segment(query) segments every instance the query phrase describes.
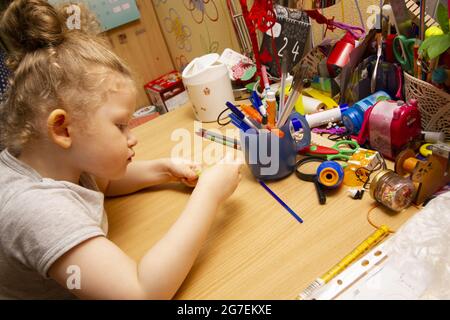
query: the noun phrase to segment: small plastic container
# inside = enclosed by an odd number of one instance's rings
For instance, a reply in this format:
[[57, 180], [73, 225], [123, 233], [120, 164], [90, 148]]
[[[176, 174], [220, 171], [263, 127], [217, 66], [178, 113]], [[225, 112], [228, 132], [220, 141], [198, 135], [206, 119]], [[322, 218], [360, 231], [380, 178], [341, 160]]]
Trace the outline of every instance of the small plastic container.
[[374, 177], [370, 184], [370, 193], [373, 198], [380, 203], [392, 210], [398, 212], [408, 207], [414, 199], [416, 191], [413, 182], [410, 180], [401, 176], [390, 170], [382, 170]]
[[364, 114], [368, 108], [374, 105], [379, 99], [383, 97], [388, 100], [391, 100], [390, 95], [383, 91], [379, 91], [357, 102], [351, 107], [344, 111], [342, 115], [342, 120], [348, 132], [352, 134], [358, 134], [362, 126], [364, 119]]

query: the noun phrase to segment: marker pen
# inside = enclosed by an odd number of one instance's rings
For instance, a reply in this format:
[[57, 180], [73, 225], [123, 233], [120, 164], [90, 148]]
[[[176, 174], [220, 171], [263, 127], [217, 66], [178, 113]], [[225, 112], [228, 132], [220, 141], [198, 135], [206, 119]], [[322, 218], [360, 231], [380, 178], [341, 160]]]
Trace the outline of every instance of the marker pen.
[[236, 116], [250, 127], [255, 129], [257, 130], [258, 128], [242, 113], [235, 105], [228, 101], [227, 100], [226, 105]]

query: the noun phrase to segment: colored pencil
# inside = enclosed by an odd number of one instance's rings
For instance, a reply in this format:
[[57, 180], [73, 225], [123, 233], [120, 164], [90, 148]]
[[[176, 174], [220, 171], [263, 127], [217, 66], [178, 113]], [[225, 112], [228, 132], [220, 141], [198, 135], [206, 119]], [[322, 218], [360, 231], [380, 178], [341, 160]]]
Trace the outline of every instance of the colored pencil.
[[218, 134], [211, 131], [206, 130], [202, 128], [198, 131], [195, 133], [206, 139], [225, 145], [232, 147], [236, 149], [240, 150], [240, 142], [236, 139], [227, 137], [223, 135]]

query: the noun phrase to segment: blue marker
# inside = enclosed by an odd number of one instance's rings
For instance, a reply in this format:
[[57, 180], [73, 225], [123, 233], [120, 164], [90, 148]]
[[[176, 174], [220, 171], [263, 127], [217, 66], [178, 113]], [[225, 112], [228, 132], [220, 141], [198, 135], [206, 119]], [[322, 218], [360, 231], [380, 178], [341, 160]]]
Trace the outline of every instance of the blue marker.
[[245, 132], [251, 128], [246, 124], [247, 123], [241, 121], [234, 113], [230, 113], [229, 116], [233, 124], [240, 129]]
[[257, 130], [258, 128], [242, 113], [235, 105], [228, 101], [227, 100], [226, 105], [242, 122], [247, 124], [249, 127]]
[[262, 122], [264, 125], [267, 124], [267, 113], [266, 108], [265, 108], [263, 103], [258, 95], [256, 91], [252, 91], [251, 97], [253, 102], [252, 102], [257, 110], [259, 111], [262, 116]]

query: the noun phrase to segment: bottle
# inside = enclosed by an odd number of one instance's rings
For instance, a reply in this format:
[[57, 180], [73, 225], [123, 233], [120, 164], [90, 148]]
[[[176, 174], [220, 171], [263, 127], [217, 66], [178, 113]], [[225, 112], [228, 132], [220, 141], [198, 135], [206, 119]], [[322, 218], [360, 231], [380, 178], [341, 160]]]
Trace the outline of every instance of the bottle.
[[410, 205], [415, 196], [416, 192], [413, 182], [409, 179], [405, 178], [390, 170], [382, 170], [376, 174], [370, 184], [370, 194], [375, 200], [394, 211], [401, 211]]
[[271, 127], [275, 126], [277, 110], [277, 105], [276, 101], [275, 92], [271, 91], [268, 91], [267, 94], [266, 102], [267, 106], [267, 111], [268, 123]]
[[341, 121], [342, 113], [343, 112], [348, 109], [348, 106], [349, 105], [345, 104], [338, 107], [326, 110], [326, 111], [319, 112], [305, 116], [310, 128], [318, 127], [327, 124]]
[[382, 99], [388, 100], [392, 99], [387, 92], [379, 91], [357, 102], [351, 107], [344, 111], [342, 115], [342, 121], [348, 132], [355, 135], [358, 134], [362, 126], [364, 119], [364, 114], [367, 109], [372, 106], [378, 101]]
[[327, 60], [327, 65], [328, 71], [331, 77], [336, 77], [340, 73], [342, 68], [349, 62], [350, 58], [350, 54], [355, 47], [355, 43], [356, 39], [350, 32], [347, 32], [343, 38], [336, 43], [332, 51]]

